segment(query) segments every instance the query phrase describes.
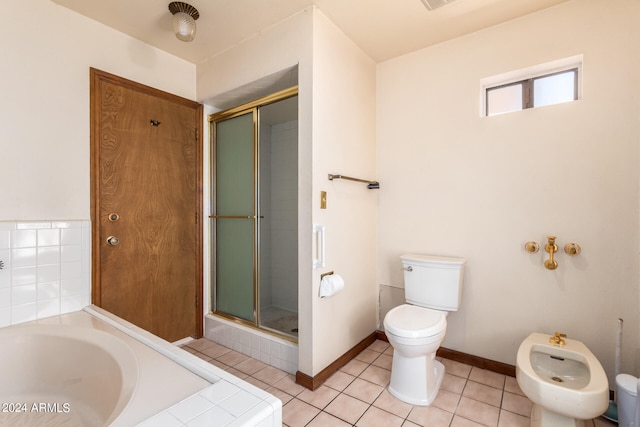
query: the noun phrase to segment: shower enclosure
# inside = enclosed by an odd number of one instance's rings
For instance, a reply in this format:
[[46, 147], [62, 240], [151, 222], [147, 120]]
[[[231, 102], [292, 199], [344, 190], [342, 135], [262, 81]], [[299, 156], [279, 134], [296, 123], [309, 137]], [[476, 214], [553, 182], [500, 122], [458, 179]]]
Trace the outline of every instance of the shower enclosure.
[[210, 118], [212, 140], [211, 211], [212, 301], [213, 313], [296, 342], [298, 331], [298, 234], [298, 153], [297, 86], [250, 103], [214, 114]]

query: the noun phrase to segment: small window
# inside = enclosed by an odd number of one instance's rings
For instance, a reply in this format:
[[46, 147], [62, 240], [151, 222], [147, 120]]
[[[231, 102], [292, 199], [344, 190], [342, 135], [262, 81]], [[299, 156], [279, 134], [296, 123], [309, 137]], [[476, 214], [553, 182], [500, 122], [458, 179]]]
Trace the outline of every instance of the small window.
[[[483, 98], [484, 102], [483, 115], [490, 116], [526, 109], [574, 101], [579, 99], [579, 80], [582, 56], [577, 64], [574, 57], [561, 62], [565, 66], [558, 67], [558, 62], [546, 64], [527, 70], [516, 72], [517, 78], [512, 73], [483, 80]], [[565, 64], [568, 60], [572, 60], [569, 65]], [[528, 76], [523, 75], [528, 72]]]

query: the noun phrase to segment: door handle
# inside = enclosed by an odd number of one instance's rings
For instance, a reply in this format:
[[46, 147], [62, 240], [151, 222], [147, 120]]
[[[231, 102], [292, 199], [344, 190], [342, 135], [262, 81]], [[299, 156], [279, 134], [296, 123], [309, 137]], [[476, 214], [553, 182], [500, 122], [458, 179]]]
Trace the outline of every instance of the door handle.
[[107, 244], [111, 246], [117, 246], [120, 242], [119, 243], [119, 238], [114, 236], [109, 236], [106, 240]]

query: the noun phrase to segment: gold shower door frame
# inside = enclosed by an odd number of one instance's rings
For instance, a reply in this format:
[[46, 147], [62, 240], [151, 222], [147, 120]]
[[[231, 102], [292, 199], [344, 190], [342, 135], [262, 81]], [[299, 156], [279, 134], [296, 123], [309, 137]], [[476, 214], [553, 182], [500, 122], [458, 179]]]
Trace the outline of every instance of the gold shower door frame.
[[[269, 329], [263, 329], [260, 325], [260, 312], [259, 308], [260, 298], [260, 221], [262, 217], [260, 209], [260, 107], [298, 95], [298, 85], [239, 106], [210, 115], [209, 119], [211, 140], [211, 214], [209, 217], [211, 222], [211, 285], [212, 313], [241, 324], [258, 329], [262, 331], [290, 341], [297, 342], [297, 338]], [[251, 215], [218, 215], [217, 196], [217, 174], [218, 168], [216, 155], [217, 151], [217, 124], [246, 114], [252, 114], [253, 120], [253, 211]], [[218, 275], [218, 226], [217, 221], [222, 219], [233, 220], [251, 220], [253, 224], [252, 276], [253, 284], [253, 319], [249, 320], [218, 309], [217, 279]]]

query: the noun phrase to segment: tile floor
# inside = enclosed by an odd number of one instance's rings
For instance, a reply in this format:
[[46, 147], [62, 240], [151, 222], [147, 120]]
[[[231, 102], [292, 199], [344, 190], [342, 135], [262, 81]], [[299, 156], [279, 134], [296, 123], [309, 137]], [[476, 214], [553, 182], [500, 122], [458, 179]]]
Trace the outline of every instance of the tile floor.
[[[390, 395], [386, 389], [389, 382], [393, 350], [387, 342], [377, 340], [315, 390], [311, 391], [295, 383], [294, 376], [206, 339], [200, 339], [186, 344], [183, 348], [203, 359], [269, 392], [281, 400], [283, 404], [283, 425], [291, 427], [310, 426], [332, 427], [336, 426], [391, 427], [395, 426], [464, 427], [484, 426], [497, 427], [528, 427], [531, 403], [521, 392], [514, 378], [446, 359], [440, 359], [447, 369], [440, 392], [430, 407], [414, 406], [403, 402]], [[586, 424], [590, 427], [606, 427], [616, 425], [600, 418]]]

